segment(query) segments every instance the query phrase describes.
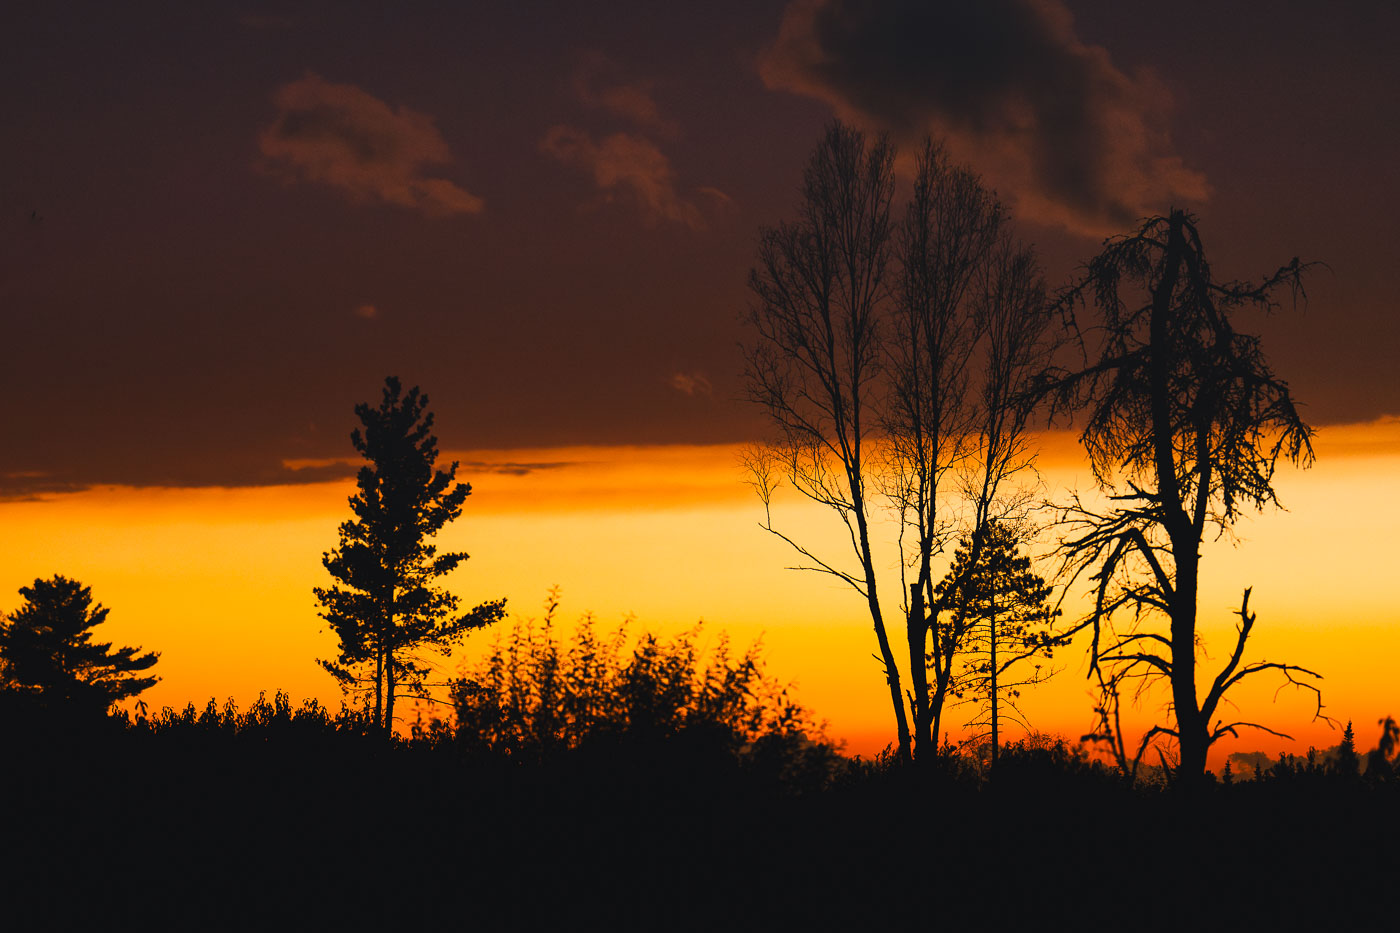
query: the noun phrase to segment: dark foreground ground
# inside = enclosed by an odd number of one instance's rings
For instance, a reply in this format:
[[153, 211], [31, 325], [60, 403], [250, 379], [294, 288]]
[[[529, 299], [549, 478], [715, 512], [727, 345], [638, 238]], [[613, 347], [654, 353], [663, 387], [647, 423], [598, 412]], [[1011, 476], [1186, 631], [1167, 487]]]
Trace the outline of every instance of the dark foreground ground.
[[369, 737], [287, 729], [230, 736], [216, 731], [158, 735], [116, 729], [15, 733], [1, 750], [4, 864], [0, 926], [10, 930], [127, 927], [198, 929], [794, 929], [957, 928], [1334, 929], [1364, 922], [1394, 929], [1400, 786], [1301, 770], [1266, 780], [1183, 790], [1134, 788], [1061, 752], [1013, 753], [985, 780], [952, 763], [921, 769], [847, 765], [793, 747], [738, 756], [702, 742], [613, 741], [526, 765], [463, 749], [457, 742], [386, 745]]

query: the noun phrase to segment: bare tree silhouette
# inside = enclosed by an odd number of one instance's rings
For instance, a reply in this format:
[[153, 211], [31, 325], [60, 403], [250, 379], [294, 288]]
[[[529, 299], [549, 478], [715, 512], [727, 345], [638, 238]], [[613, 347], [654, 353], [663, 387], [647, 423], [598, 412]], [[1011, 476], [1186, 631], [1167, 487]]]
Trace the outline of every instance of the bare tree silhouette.
[[[936, 739], [954, 657], [964, 634], [953, 617], [941, 625], [934, 595], [933, 563], [959, 529], [948, 500], [965, 497], [962, 520], [974, 528], [1024, 503], [1007, 494], [1009, 479], [1033, 459], [1022, 439], [1027, 414], [1022, 386], [1038, 368], [1049, 316], [1034, 256], [1011, 238], [1002, 206], [971, 171], [951, 164], [938, 145], [927, 143], [918, 160], [913, 195], [898, 225], [891, 220], [894, 152], [890, 144], [835, 122], [806, 166], [799, 220], [764, 230], [750, 287], [757, 300], [748, 318], [757, 336], [747, 353], [748, 397], [767, 412], [777, 436], [753, 451], [749, 464], [766, 513], [762, 526], [791, 545], [803, 558], [798, 568], [831, 574], [854, 588], [866, 601], [893, 706], [901, 757], [938, 749]], [[772, 520], [773, 493], [783, 482], [836, 514], [846, 530], [855, 567], [790, 538]], [[872, 522], [882, 508], [892, 509], [900, 527], [901, 593], [911, 680], [906, 698], [881, 603]], [[971, 380], [976, 361], [984, 364], [985, 382]], [[930, 656], [938, 660], [932, 682], [927, 668]]]
[[[1081, 626], [1092, 629], [1091, 668], [1105, 694], [1100, 723], [1108, 727], [1117, 716], [1120, 692], [1165, 679], [1171, 688], [1172, 721], [1148, 729], [1133, 763], [1159, 734], [1178, 740], [1180, 774], [1201, 776], [1210, 744], [1244, 726], [1274, 731], [1252, 722], [1213, 720], [1227, 691], [1246, 677], [1271, 670], [1318, 695], [1314, 672], [1288, 663], [1242, 661], [1256, 619], [1244, 590], [1234, 648], [1201, 697], [1197, 691], [1197, 595], [1201, 544], [1210, 525], [1227, 535], [1244, 506], [1278, 505], [1271, 480], [1280, 457], [1306, 467], [1312, 461], [1311, 428], [1300, 417], [1286, 383], [1269, 369], [1257, 337], [1236, 331], [1233, 318], [1243, 308], [1276, 309], [1280, 291], [1300, 299], [1305, 266], [1296, 259], [1257, 283], [1214, 281], [1193, 216], [1177, 211], [1147, 220], [1137, 232], [1108, 241], [1064, 300], [1068, 323], [1078, 330], [1087, 363], [1076, 371], [1054, 371], [1045, 386], [1061, 409], [1082, 408], [1088, 412], [1081, 439], [1109, 507], [1099, 510], [1076, 498], [1061, 517], [1069, 529], [1061, 550], [1072, 576], [1087, 572], [1094, 588], [1095, 605]], [[1091, 305], [1099, 317], [1083, 328], [1075, 310]], [[1117, 731], [1116, 757], [1127, 767], [1127, 752]], [[1166, 631], [1151, 627], [1152, 619], [1164, 619]]]
[[[910, 733], [895, 659], [878, 594], [876, 564], [871, 533], [874, 457], [871, 439], [881, 422], [881, 380], [885, 361], [880, 325], [889, 286], [894, 151], [886, 138], [868, 142], [863, 134], [838, 123], [829, 127], [805, 169], [799, 220], [761, 231], [758, 268], [751, 272], [749, 286], [758, 300], [749, 317], [758, 337], [748, 353], [748, 396], [766, 410], [779, 435], [753, 456], [754, 484], [765, 505], [764, 528], [790, 544], [805, 559], [800, 568], [831, 574], [846, 582], [866, 600], [895, 714], [900, 754], [910, 755]], [[820, 557], [773, 526], [770, 497], [780, 477], [804, 496], [833, 510], [845, 525], [858, 569], [851, 571]]]

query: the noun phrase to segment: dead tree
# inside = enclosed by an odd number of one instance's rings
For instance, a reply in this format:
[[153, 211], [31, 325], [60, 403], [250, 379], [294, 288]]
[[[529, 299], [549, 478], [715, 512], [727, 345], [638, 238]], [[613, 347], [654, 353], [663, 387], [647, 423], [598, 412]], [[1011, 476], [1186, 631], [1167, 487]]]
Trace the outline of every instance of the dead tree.
[[[1241, 661], [1254, 621], [1245, 589], [1234, 649], [1203, 695], [1197, 689], [1197, 596], [1201, 545], [1209, 526], [1228, 534], [1243, 508], [1278, 505], [1272, 482], [1279, 459], [1310, 465], [1312, 428], [1301, 419], [1286, 383], [1268, 368], [1258, 337], [1236, 331], [1233, 318], [1241, 309], [1275, 310], [1280, 292], [1301, 298], [1304, 267], [1297, 259], [1256, 283], [1214, 281], [1193, 216], [1176, 211], [1147, 220], [1136, 233], [1108, 241], [1081, 281], [1063, 297], [1068, 322], [1084, 343], [1086, 364], [1074, 371], [1050, 372], [1044, 386], [1061, 408], [1085, 411], [1081, 440], [1109, 507], [1089, 507], [1076, 497], [1061, 517], [1068, 529], [1061, 548], [1070, 576], [1086, 574], [1093, 585], [1094, 605], [1081, 627], [1092, 630], [1091, 673], [1116, 691], [1135, 681], [1144, 686], [1165, 680], [1171, 693], [1171, 721], [1151, 727], [1142, 748], [1159, 734], [1177, 740], [1180, 773], [1193, 779], [1203, 773], [1210, 744], [1242, 727], [1266, 728], [1251, 722], [1228, 722], [1214, 718], [1227, 691], [1247, 676], [1271, 670], [1318, 695], [1315, 672], [1287, 663]], [[1081, 328], [1083, 310], [1092, 305], [1098, 317]]]

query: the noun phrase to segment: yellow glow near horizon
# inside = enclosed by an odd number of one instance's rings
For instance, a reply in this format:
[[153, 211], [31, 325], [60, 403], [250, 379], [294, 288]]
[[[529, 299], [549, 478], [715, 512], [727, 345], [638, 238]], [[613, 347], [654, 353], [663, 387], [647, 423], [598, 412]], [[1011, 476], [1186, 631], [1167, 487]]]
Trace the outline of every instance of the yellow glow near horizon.
[[[642, 627], [673, 633], [702, 619], [742, 645], [762, 635], [773, 674], [797, 684], [797, 695], [852, 752], [872, 753], [892, 739], [892, 716], [862, 598], [830, 576], [784, 571], [796, 558], [787, 546], [758, 528], [761, 509], [744, 482], [735, 447], [608, 447], [445, 454], [477, 463], [567, 463], [519, 475], [463, 467], [461, 477], [474, 485], [461, 519], [440, 535], [440, 546], [473, 554], [448, 582], [467, 604], [505, 595], [514, 614], [537, 615], [549, 586], [561, 586], [566, 620], [591, 610], [605, 626], [631, 613]], [[1, 503], [0, 608], [15, 608], [18, 587], [58, 572], [79, 579], [112, 611], [101, 639], [161, 651], [160, 683], [145, 695], [152, 707], [233, 697], [242, 705], [275, 688], [337, 704], [340, 694], [313, 659], [332, 656], [334, 639], [321, 631], [311, 587], [327, 583], [320, 556], [336, 543], [352, 481], [303, 486], [233, 489], [100, 489], [38, 501]], [[1389, 589], [1400, 508], [1392, 492], [1400, 478], [1400, 420], [1389, 420], [1325, 429], [1318, 438], [1318, 464], [1308, 472], [1281, 469], [1276, 486], [1288, 510], [1251, 518], [1239, 526], [1240, 545], [1212, 541], [1205, 546], [1200, 602], [1207, 670], [1217, 668], [1226, 654], [1241, 590], [1250, 585], [1259, 622], [1247, 657], [1297, 663], [1321, 671], [1328, 714], [1354, 721], [1363, 747], [1376, 718], [1394, 712], [1389, 661], [1400, 648], [1400, 612]], [[1220, 743], [1211, 763], [1233, 750], [1301, 750], [1335, 744], [1339, 734], [1311, 721], [1311, 698], [1287, 689], [1273, 699], [1279, 679], [1266, 675], [1236, 697], [1242, 716], [1296, 736], [1293, 744], [1257, 732]], [[1059, 677], [1025, 696], [1023, 706], [1037, 728], [1075, 738], [1092, 725], [1083, 650], [1058, 652]], [[839, 522], [818, 508], [781, 499], [774, 517], [798, 539], [843, 557]], [[1042, 470], [1049, 495], [1089, 484], [1070, 437], [1048, 437]], [[898, 601], [897, 558], [886, 548], [883, 593], [889, 612]], [[1160, 714], [1164, 695], [1146, 700], [1132, 727]], [[462, 656], [475, 656], [490, 637], [475, 635]], [[956, 708], [947, 718], [956, 739], [963, 716]]]

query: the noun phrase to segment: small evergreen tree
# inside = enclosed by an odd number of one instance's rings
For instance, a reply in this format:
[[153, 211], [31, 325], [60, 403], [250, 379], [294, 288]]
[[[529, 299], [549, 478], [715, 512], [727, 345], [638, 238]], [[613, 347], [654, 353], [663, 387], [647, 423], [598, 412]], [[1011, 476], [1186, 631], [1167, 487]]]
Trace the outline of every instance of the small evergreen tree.
[[1353, 724], [1348, 720], [1334, 763], [1335, 770], [1339, 775], [1351, 777], [1355, 777], [1359, 772], [1359, 759], [1356, 751]]
[[348, 500], [355, 518], [340, 525], [340, 546], [323, 556], [323, 564], [340, 585], [314, 589], [324, 617], [340, 640], [339, 658], [319, 662], [349, 692], [373, 693], [375, 725], [392, 732], [394, 704], [400, 691], [424, 697], [429, 666], [421, 653], [426, 648], [446, 655], [467, 631], [498, 621], [504, 612], [504, 600], [485, 602], [458, 616], [459, 598], [434, 584], [469, 556], [461, 552], [439, 554], [429, 539], [459, 515], [471, 484], [455, 482], [456, 461], [443, 471], [435, 468], [438, 451], [428, 399], [416, 386], [403, 395], [399, 379], [387, 378], [378, 409], [362, 403], [354, 409], [364, 428], [352, 431], [352, 444], [369, 463], [358, 470], [358, 492]]
[[970, 725], [989, 727], [993, 763], [998, 757], [999, 729], [1006, 707], [1019, 716], [1015, 703], [1022, 687], [1038, 684], [1051, 674], [1038, 662], [1029, 672], [1009, 680], [1006, 675], [1014, 667], [1040, 653], [1049, 658], [1054, 644], [1048, 628], [1056, 613], [1049, 605], [1051, 587], [1031, 569], [1030, 558], [1021, 554], [1016, 534], [1004, 522], [988, 523], [980, 550], [976, 549], [971, 535], [965, 536], [957, 549], [952, 568], [934, 592], [939, 604], [960, 622], [967, 635], [962, 647], [966, 660], [955, 693], [978, 707]]
[[109, 609], [93, 602], [90, 588], [59, 574], [48, 580], [36, 579], [33, 585], [18, 590], [27, 602], [0, 623], [0, 657], [3, 661], [3, 678], [8, 689], [33, 697], [44, 708], [89, 714], [105, 714], [115, 702], [137, 695], [156, 683], [159, 677], [138, 675], [156, 665], [158, 653], [140, 653], [140, 647], [123, 647], [113, 651], [111, 643], [93, 642], [91, 629], [107, 620]]

